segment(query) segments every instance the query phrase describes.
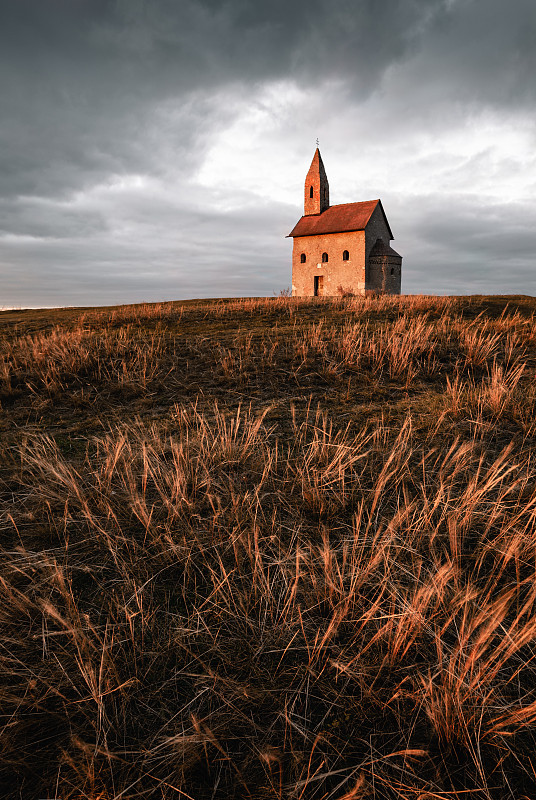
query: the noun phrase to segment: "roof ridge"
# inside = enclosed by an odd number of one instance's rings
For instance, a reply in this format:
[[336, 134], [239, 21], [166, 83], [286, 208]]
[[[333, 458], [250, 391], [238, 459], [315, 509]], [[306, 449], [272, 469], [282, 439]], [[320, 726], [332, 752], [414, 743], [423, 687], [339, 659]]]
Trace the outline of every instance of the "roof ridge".
[[335, 204], [331, 204], [326, 210], [330, 210], [328, 209], [340, 206], [349, 205], [358, 205], [366, 203], [376, 202], [380, 202], [380, 198], [375, 198], [375, 199], [364, 201], [356, 201], [344, 203]]

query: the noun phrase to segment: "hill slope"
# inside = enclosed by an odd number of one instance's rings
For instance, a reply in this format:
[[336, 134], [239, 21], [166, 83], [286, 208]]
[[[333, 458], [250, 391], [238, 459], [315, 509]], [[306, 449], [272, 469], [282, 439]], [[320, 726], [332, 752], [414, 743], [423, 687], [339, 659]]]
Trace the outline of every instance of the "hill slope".
[[0, 693], [2, 713], [0, 782], [10, 798], [327, 798], [529, 797], [535, 794], [536, 500], [536, 299], [525, 297], [387, 298], [305, 301], [283, 298], [203, 301], [85, 310], [6, 312], [0, 314], [1, 448]]

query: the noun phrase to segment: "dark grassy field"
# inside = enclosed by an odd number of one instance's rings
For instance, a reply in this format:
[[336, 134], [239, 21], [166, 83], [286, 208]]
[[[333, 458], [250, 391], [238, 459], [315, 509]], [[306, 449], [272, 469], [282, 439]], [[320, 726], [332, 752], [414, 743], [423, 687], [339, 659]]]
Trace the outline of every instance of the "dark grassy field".
[[536, 787], [536, 299], [527, 297], [377, 298], [305, 301], [282, 297], [270, 299], [217, 300], [94, 309], [0, 312], [0, 519], [2, 524], [0, 582], [0, 795], [6, 798], [125, 798], [356, 800], [360, 798], [510, 798], [535, 800]]

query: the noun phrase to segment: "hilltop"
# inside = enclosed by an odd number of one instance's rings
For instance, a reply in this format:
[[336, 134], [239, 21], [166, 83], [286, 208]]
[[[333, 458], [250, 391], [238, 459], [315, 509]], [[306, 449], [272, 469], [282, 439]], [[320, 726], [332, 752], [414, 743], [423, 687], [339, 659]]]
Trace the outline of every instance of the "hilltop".
[[0, 508], [2, 524], [0, 685], [2, 714], [0, 780], [6, 798], [210, 798], [295, 799], [529, 797], [536, 791], [536, 673], [534, 665], [536, 626], [536, 299], [529, 297], [380, 297], [302, 300], [287, 297], [191, 301], [104, 308], [0, 311]]

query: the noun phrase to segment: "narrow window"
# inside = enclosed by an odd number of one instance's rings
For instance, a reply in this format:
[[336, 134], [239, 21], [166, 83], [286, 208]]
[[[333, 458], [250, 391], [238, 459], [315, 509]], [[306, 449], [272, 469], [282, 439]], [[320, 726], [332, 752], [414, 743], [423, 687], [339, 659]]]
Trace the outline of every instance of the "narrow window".
[[349, 251], [345, 250], [344, 252], [343, 250], [343, 261], [348, 261], [349, 259]]
[[391, 268], [391, 275], [394, 275], [394, 268]]
[[310, 198], [313, 198], [313, 186], [311, 186], [310, 189], [310, 195], [309, 193]]
[[323, 263], [327, 263], [328, 261], [328, 255], [325, 251], [322, 255], [322, 261]]
[[306, 254], [304, 253], [302, 253], [300, 257], [301, 263], [305, 263], [306, 261]]

